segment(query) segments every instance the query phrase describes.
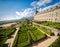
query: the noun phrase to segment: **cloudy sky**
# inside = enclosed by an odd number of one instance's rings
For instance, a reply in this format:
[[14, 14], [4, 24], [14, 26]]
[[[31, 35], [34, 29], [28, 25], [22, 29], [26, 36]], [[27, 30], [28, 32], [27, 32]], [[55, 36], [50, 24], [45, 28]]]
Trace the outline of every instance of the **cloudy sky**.
[[40, 12], [41, 10], [46, 8], [49, 7], [53, 6], [55, 4], [60, 3], [60, 0], [0, 0], [0, 21], [9, 20], [11, 20], [20, 19], [24, 17], [28, 17], [33, 16], [34, 11], [36, 7], [37, 7], [37, 8]]

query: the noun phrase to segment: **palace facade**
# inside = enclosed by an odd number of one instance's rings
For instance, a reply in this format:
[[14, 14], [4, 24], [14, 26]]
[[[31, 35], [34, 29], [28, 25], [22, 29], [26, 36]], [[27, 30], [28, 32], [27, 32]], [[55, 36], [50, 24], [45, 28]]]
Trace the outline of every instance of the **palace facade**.
[[42, 12], [35, 11], [34, 16], [34, 20], [39, 21], [46, 21], [59, 22], [60, 24], [60, 3], [57, 4], [51, 7], [46, 9], [47, 10], [43, 10]]

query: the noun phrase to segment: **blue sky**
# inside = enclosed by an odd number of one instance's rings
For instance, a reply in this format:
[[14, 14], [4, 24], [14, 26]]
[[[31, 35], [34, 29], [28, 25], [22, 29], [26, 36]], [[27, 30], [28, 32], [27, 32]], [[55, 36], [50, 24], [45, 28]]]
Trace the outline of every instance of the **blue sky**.
[[51, 6], [55, 4], [60, 2], [60, 0], [0, 0], [0, 21], [8, 20], [21, 19], [23, 17], [28, 17], [33, 16], [33, 14], [36, 4], [37, 6], [38, 11], [41, 7], [41, 9], [47, 7], [47, 6]]

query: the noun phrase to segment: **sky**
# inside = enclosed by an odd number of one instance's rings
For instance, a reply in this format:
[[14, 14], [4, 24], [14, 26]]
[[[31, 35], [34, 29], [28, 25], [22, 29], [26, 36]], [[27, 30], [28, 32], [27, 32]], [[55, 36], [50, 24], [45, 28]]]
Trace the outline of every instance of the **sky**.
[[56, 4], [60, 3], [60, 0], [0, 0], [0, 21], [12, 20], [24, 18], [22, 17], [29, 17], [33, 16], [35, 8], [36, 8], [40, 11], [43, 9], [53, 5]]

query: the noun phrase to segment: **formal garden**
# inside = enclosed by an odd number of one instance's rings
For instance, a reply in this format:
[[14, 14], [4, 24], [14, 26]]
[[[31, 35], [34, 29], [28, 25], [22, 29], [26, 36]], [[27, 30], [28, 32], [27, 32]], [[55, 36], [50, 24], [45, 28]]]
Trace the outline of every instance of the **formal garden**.
[[42, 41], [41, 40], [46, 38], [47, 36], [41, 32], [36, 28], [34, 26], [28, 25], [27, 26], [25, 25], [21, 27], [20, 28], [20, 29], [16, 37], [13, 47], [27, 47], [31, 44], [38, 41]]
[[37, 27], [44, 32], [51, 36], [55, 34], [51, 31], [51, 30], [46, 28], [39, 25], [35, 25], [35, 27]]
[[0, 47], [3, 47], [7, 39], [10, 38], [10, 37], [14, 32], [15, 29], [13, 28], [10, 28], [6, 29], [0, 29]]
[[55, 22], [45, 21], [34, 21], [34, 22], [47, 26], [51, 26], [49, 27], [60, 29], [60, 23]]
[[[32, 44], [36, 42], [38, 42], [47, 38], [48, 36], [46, 34], [51, 35], [50, 36], [54, 35], [54, 34], [51, 30], [36, 24], [36, 25], [31, 22], [33, 21], [26, 20], [22, 22], [20, 22], [16, 25], [20, 25], [18, 26], [19, 28], [19, 30], [16, 36], [12, 47], [28, 47]], [[15, 28], [7, 28], [9, 29], [5, 28], [7, 29], [0, 30], [0, 47], [4, 47], [3, 46], [8, 38], [10, 38], [13, 33], [15, 32]], [[60, 38], [55, 41], [57, 42], [55, 42], [48, 47], [53, 47], [54, 46], [55, 47], [55, 44], [59, 46], [58, 42], [59, 44], [60, 42], [59, 43], [60, 39]], [[46, 33], [45, 35], [43, 32], [42, 34], [41, 30]], [[38, 30], [39, 27], [40, 30]]]

